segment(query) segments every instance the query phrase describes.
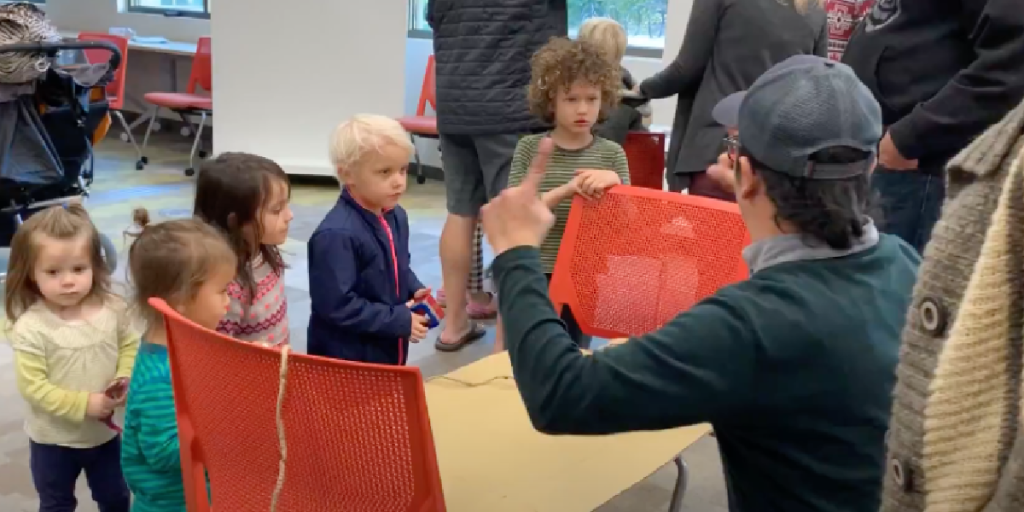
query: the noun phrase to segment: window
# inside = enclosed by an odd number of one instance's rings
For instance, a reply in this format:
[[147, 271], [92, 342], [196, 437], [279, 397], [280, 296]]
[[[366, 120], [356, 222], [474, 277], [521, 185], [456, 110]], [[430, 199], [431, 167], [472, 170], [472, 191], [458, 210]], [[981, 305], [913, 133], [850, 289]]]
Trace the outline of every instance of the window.
[[[659, 57], [664, 49], [668, 0], [568, 0], [569, 36], [574, 38], [583, 20], [594, 17], [608, 17], [616, 20], [624, 27], [628, 35], [630, 44], [629, 55]], [[410, 22], [410, 37], [430, 37], [430, 28], [426, 22], [426, 12], [427, 0], [409, 0], [410, 4], [409, 18]]]
[[205, 18], [209, 17], [212, 0], [129, 0], [128, 5], [128, 12], [133, 12], [159, 14], [167, 15], [172, 14], [183, 17], [192, 17]]

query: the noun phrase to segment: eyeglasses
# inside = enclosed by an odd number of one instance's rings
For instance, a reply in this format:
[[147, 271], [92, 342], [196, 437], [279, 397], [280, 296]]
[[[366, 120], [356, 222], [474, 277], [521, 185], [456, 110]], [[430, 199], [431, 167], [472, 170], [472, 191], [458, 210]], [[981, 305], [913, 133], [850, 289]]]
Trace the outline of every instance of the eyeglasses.
[[733, 162], [737, 162], [739, 154], [740, 142], [738, 137], [728, 136], [723, 139], [723, 144], [728, 157]]

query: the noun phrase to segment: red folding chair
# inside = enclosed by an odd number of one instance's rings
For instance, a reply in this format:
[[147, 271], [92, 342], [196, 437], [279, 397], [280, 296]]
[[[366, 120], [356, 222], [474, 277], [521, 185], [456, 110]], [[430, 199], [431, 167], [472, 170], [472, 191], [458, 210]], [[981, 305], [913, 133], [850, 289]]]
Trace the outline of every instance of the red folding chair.
[[435, 57], [431, 54], [428, 58], [417, 109], [414, 116], [399, 117], [398, 121], [409, 134], [414, 145], [414, 153], [416, 165], [416, 175], [417, 183], [423, 184], [426, 179], [421, 162], [418, 148], [415, 148], [416, 137], [432, 139], [438, 139], [437, 120], [435, 115], [426, 115], [426, 107], [428, 103], [435, 112], [436, 110], [436, 90]]
[[[142, 147], [142, 154], [136, 169], [141, 170], [150, 160], [144, 155], [150, 135], [157, 120], [160, 109], [165, 108], [175, 112], [190, 129], [195, 136], [190, 154], [190, 165], [185, 171], [185, 176], [193, 176], [195, 172], [195, 157], [205, 158], [207, 154], [202, 147], [203, 130], [209, 116], [213, 114], [212, 89], [212, 42], [210, 37], [203, 37], [198, 40], [188, 84], [185, 92], [151, 92], [144, 95], [144, 100], [153, 106], [150, 121], [147, 127]], [[198, 126], [192, 121], [190, 116], [200, 116], [201, 120]], [[200, 95], [200, 90], [205, 91]]]
[[[736, 204], [711, 199], [631, 186], [615, 186], [599, 201], [587, 201], [578, 196], [573, 201], [549, 289], [551, 301], [558, 312], [568, 307], [584, 334], [609, 338], [635, 336], [656, 330], [677, 315], [726, 285], [745, 279], [749, 273], [740, 252], [751, 241]], [[674, 460], [678, 473], [668, 511], [680, 512], [689, 476], [686, 463], [679, 454]]]
[[[129, 40], [125, 37], [106, 33], [88, 32], [81, 32], [78, 36], [79, 41], [104, 41], [112, 43], [120, 50], [122, 57], [121, 64], [115, 73], [113, 79], [106, 87], [107, 100], [111, 114], [118, 120], [124, 131], [123, 140], [132, 144], [137, 154], [137, 158], [142, 159], [142, 154], [129, 125], [124, 118], [122, 111], [124, 107], [126, 84], [126, 75], [129, 51]], [[109, 58], [109, 52], [105, 50], [94, 50], [84, 50], [85, 59], [90, 64], [105, 63]]]
[[664, 177], [666, 161], [666, 134], [650, 132], [629, 132], [623, 146], [629, 165], [630, 181], [631, 186], [660, 190], [664, 190]]
[[551, 299], [556, 308], [568, 307], [585, 334], [609, 338], [636, 336], [655, 330], [722, 287], [747, 278], [747, 268], [741, 253], [750, 239], [736, 204], [702, 197], [636, 187], [617, 186], [609, 190], [601, 201], [587, 201], [577, 196], [573, 202], [550, 286]]
[[[149, 302], [165, 316], [187, 512], [268, 510], [279, 474], [280, 452], [277, 412], [282, 369], [286, 370], [281, 411], [287, 450], [285, 477], [276, 512], [445, 512], [445, 507], [421, 373], [416, 368], [355, 363], [291, 353], [283, 361], [281, 351], [238, 341], [201, 327], [180, 316], [158, 298]], [[205, 492], [209, 476], [210, 496]]]

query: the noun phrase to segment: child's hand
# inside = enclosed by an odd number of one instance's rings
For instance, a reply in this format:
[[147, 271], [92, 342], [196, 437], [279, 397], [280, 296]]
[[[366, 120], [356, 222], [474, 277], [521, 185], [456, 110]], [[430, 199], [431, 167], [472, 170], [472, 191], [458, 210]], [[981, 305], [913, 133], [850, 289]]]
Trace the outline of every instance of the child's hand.
[[431, 294], [431, 290], [428, 286], [427, 288], [422, 288], [416, 291], [413, 295], [413, 303], [424, 299]]
[[122, 407], [126, 402], [129, 379], [124, 377], [113, 380], [108, 386], [105, 394], [115, 402], [115, 407]]
[[99, 420], [109, 417], [113, 412], [116, 407], [116, 401], [103, 393], [93, 393], [89, 395], [86, 412], [87, 417]]
[[619, 177], [614, 171], [606, 170], [584, 169], [577, 170], [575, 179], [579, 193], [589, 199], [600, 199], [608, 188], [622, 183]]
[[416, 343], [426, 338], [427, 334], [429, 331], [428, 324], [428, 320], [426, 316], [416, 313], [412, 313], [410, 340], [411, 342]]

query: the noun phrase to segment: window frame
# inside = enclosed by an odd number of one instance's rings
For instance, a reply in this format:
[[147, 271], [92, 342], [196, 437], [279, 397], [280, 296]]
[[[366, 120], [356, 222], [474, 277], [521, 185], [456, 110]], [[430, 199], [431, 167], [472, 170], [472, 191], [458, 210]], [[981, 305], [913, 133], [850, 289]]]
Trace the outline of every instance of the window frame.
[[[210, 19], [210, 0], [202, 0], [203, 6], [203, 11], [195, 11], [183, 10], [172, 8], [163, 8], [139, 6], [135, 5], [135, 0], [126, 0], [125, 13], [140, 14], [158, 15], [170, 18]], [[170, 15], [171, 12], [175, 12], [175, 15]]]
[[[433, 39], [433, 34], [432, 30], [414, 28], [416, 14], [414, 5], [417, 0], [406, 0], [408, 8], [408, 18], [407, 37], [411, 39]], [[664, 54], [664, 48], [656, 48], [632, 46], [627, 46], [625, 57], [661, 59]], [[204, 0], [204, 3], [210, 1]]]

